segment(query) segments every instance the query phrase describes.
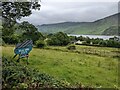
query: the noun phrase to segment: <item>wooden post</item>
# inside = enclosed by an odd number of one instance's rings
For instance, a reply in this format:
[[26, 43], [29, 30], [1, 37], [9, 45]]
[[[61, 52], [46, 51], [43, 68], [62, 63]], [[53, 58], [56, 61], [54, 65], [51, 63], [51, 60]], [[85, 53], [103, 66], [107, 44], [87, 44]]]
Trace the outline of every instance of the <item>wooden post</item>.
[[21, 61], [20, 60], [20, 53], [19, 55], [19, 59], [18, 57], [17, 62]]
[[16, 53], [13, 58], [14, 58], [18, 55]]
[[26, 55], [27, 61], [27, 66], [29, 64], [28, 60], [29, 56], [28, 54]]

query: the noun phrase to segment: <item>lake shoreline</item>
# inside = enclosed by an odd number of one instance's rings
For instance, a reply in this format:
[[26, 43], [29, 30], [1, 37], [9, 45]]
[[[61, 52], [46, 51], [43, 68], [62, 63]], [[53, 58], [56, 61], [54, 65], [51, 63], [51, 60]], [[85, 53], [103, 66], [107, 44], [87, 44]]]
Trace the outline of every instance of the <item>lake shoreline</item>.
[[109, 36], [107, 35], [90, 35], [78, 34], [67, 34], [68, 36], [72, 36], [81, 37], [79, 36], [88, 37], [91, 39], [93, 38], [94, 39], [98, 38], [106, 40], [109, 40], [109, 38], [118, 37], [120, 36], [114, 35]]

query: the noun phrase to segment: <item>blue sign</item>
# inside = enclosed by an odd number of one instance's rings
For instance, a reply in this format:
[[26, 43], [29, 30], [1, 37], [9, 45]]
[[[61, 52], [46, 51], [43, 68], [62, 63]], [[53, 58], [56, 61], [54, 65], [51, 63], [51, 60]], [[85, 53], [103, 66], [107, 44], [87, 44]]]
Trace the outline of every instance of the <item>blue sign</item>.
[[15, 54], [27, 54], [32, 50], [32, 46], [27, 46], [29, 47], [19, 48], [14, 50]]
[[16, 55], [19, 54], [20, 58], [28, 56], [29, 52], [32, 50], [32, 46], [33, 46], [32, 40], [27, 40], [22, 43], [19, 43], [17, 44], [15, 49], [14, 52]]

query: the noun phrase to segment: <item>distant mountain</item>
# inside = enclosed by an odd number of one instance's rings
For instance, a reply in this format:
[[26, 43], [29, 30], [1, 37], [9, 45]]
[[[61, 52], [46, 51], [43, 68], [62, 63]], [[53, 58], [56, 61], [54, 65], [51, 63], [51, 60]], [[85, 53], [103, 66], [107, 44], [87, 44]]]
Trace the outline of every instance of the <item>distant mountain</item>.
[[[68, 34], [90, 34], [99, 35], [103, 34], [105, 35], [111, 35], [116, 34], [118, 33], [113, 33], [117, 31], [115, 29], [107, 30], [114, 26], [116, 26], [117, 28], [118, 24], [118, 15], [120, 15], [120, 14], [115, 14], [110, 16], [109, 16], [102, 19], [96, 20], [98, 21], [90, 22], [65, 22], [61, 23], [49, 24], [38, 25], [37, 27], [40, 32], [47, 33], [53, 33], [60, 32], [60, 31], [64, 32]], [[108, 34], [108, 31], [110, 31], [110, 33]]]

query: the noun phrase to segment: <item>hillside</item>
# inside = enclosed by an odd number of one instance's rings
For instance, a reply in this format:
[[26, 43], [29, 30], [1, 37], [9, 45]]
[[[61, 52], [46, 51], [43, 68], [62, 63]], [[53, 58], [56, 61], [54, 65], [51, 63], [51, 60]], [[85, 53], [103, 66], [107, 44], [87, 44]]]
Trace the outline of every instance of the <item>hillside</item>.
[[118, 31], [120, 28], [120, 26], [118, 29], [118, 26], [112, 26], [110, 27], [103, 32], [102, 34], [105, 35], [120, 35], [120, 33]]
[[[117, 26], [118, 22], [118, 15], [120, 14], [116, 14], [109, 16], [102, 19], [97, 20], [93, 22], [67, 22], [52, 24], [48, 24], [38, 25], [37, 27], [40, 32], [47, 33], [55, 33], [60, 31], [64, 32], [68, 34], [99, 34], [97, 35], [103, 34], [103, 32], [107, 29], [113, 26]], [[114, 32], [114, 29], [112, 29], [113, 31], [111, 32]], [[107, 34], [104, 33], [106, 36]]]

